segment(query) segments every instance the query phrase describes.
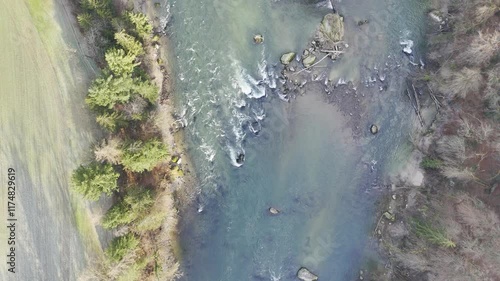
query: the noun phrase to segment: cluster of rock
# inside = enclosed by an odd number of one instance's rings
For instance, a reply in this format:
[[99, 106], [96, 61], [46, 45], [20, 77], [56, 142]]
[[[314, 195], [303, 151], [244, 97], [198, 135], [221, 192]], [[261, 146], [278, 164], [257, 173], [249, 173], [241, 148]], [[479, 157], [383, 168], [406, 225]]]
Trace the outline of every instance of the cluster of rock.
[[[344, 27], [343, 18], [337, 14], [333, 13], [325, 15], [316, 33], [315, 39], [309, 48], [304, 50], [301, 58], [303, 66], [307, 68], [311, 67], [315, 62], [320, 53], [324, 53], [334, 59], [341, 53], [341, 43], [344, 36]], [[285, 65], [292, 63], [296, 55], [293, 51], [282, 55], [281, 58], [281, 63]]]
[[343, 53], [343, 49], [349, 46], [343, 42], [344, 34], [344, 25], [343, 18], [339, 15], [335, 13], [330, 13], [325, 15], [315, 34], [314, 38], [308, 47], [303, 50], [301, 54], [293, 52], [288, 52], [283, 54], [280, 59], [281, 63], [285, 66], [281, 73], [280, 79], [282, 82], [281, 90], [283, 99], [288, 100], [290, 94], [294, 92], [302, 93], [302, 88], [316, 74], [309, 73], [315, 68], [313, 67], [326, 59], [335, 60]]

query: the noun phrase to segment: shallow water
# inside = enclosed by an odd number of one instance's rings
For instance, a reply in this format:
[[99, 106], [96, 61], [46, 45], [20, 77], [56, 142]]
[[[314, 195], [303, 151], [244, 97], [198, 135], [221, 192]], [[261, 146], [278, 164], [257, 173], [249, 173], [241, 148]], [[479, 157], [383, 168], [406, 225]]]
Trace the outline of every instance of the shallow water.
[[[4, 226], [0, 233], [1, 239], [0, 280], [75, 280], [85, 264], [87, 255], [84, 239], [78, 234], [68, 186], [68, 178], [73, 168], [83, 160], [93, 139], [91, 118], [84, 106], [85, 91], [93, 70], [76, 43], [76, 37], [69, 20], [71, 16], [59, 2], [50, 0], [10, 1], [1, 0], [0, 24], [0, 97], [2, 108], [0, 112], [0, 130], [2, 137], [0, 144], [0, 179], [6, 184], [7, 168], [15, 168], [17, 177], [16, 204], [17, 231], [16, 252], [16, 274], [8, 273], [4, 260], [7, 253]], [[0, 218], [5, 221], [6, 209], [6, 189], [2, 188]]]
[[[350, 280], [355, 278], [367, 251], [375, 201], [385, 174], [404, 157], [407, 132], [414, 119], [402, 93], [405, 75], [409, 72], [408, 59], [402, 52], [401, 40], [413, 39], [417, 53], [422, 31], [424, 8], [419, 1], [400, 2], [391, 0], [334, 2], [335, 8], [345, 17], [347, 52], [342, 59], [323, 68], [321, 75], [335, 82], [341, 78], [352, 83], [362, 97], [365, 111], [353, 113], [380, 125], [381, 131], [375, 138], [364, 129], [361, 136], [354, 138], [349, 123], [350, 109], [327, 103], [329, 97], [313, 83], [306, 85], [305, 94], [287, 103], [279, 99], [277, 89], [280, 54], [289, 51], [301, 52], [308, 44], [323, 15], [331, 11], [327, 2], [309, 1], [234, 1], [226, 0], [208, 1], [180, 0], [171, 2], [169, 32], [173, 41], [177, 79], [175, 98], [180, 119], [185, 124], [188, 147], [200, 181], [196, 203], [183, 211], [181, 224], [182, 234], [184, 280], [293, 280], [299, 266], [307, 266], [325, 280]], [[252, 36], [258, 33], [263, 34], [266, 41], [261, 45], [252, 44]], [[267, 210], [271, 205], [283, 211], [279, 216], [269, 216]], [[239, 168], [235, 158], [245, 152], [245, 164]], [[357, 20], [369, 19], [369, 25], [358, 27]], [[365, 129], [371, 124], [362, 123]]]

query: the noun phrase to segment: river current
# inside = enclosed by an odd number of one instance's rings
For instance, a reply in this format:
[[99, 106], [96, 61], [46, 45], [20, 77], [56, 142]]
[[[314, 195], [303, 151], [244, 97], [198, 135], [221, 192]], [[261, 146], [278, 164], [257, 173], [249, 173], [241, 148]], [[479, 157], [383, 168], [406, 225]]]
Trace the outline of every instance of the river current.
[[[297, 269], [305, 265], [324, 280], [353, 280], [371, 252], [369, 236], [375, 216], [374, 207], [385, 176], [403, 160], [408, 151], [407, 136], [412, 123], [411, 110], [403, 94], [405, 78], [413, 66], [402, 50], [412, 40], [413, 61], [419, 62], [419, 48], [423, 34], [425, 3], [415, 0], [334, 1], [278, 0], [174, 0], [162, 6], [170, 18], [168, 32], [173, 42], [176, 79], [175, 101], [179, 120], [184, 125], [188, 148], [199, 180], [195, 202], [181, 212], [181, 239], [184, 280], [294, 280]], [[363, 111], [343, 108], [325, 93], [314, 87], [306, 87], [306, 93], [287, 102], [280, 98], [278, 77], [282, 67], [278, 60], [282, 53], [290, 51], [300, 53], [308, 46], [323, 16], [334, 8], [344, 17], [347, 50], [341, 59], [324, 69], [322, 75], [339, 84], [349, 83], [351, 90], [357, 91], [364, 104]], [[354, 136], [353, 128], [347, 125], [356, 115], [379, 125], [380, 133], [374, 136], [369, 133], [369, 123], [360, 123], [362, 134]], [[265, 41], [260, 46], [251, 40], [255, 34], [263, 34]], [[275, 207], [282, 212], [277, 216], [269, 216], [268, 207]], [[246, 157], [242, 166], [236, 158], [243, 153]], [[358, 27], [358, 22], [366, 19], [369, 23]]]

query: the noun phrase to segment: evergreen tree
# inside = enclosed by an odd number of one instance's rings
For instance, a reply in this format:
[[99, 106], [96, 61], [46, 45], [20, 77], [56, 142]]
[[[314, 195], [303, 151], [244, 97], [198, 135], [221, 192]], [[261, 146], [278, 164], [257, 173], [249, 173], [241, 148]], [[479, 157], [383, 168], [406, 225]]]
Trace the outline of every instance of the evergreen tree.
[[142, 13], [138, 13], [128, 12], [126, 15], [127, 19], [131, 22], [134, 27], [134, 29], [138, 36], [143, 40], [151, 37], [153, 28], [151, 24], [149, 22], [146, 16]]
[[116, 130], [116, 129], [124, 125], [125, 121], [122, 115], [122, 114], [116, 112], [108, 113], [110, 112], [105, 112], [105, 113], [98, 115], [96, 118], [97, 123], [102, 127], [107, 130], [111, 132], [117, 131]]
[[148, 80], [145, 81], [138, 81], [134, 84], [135, 86], [135, 90], [138, 94], [151, 103], [155, 103], [156, 99], [157, 99], [159, 94], [159, 90], [157, 86]]
[[99, 17], [104, 18], [112, 18], [111, 0], [82, 0], [81, 3], [82, 7], [87, 10], [96, 13]]
[[106, 255], [113, 261], [118, 262], [122, 260], [125, 256], [131, 252], [136, 250], [139, 245], [139, 241], [133, 233], [129, 233], [122, 236], [114, 238], [106, 250]]
[[142, 44], [132, 36], [128, 34], [123, 30], [122, 31], [115, 33], [115, 39], [120, 46], [127, 51], [127, 54], [134, 56], [134, 57], [139, 56], [144, 54], [144, 50]]
[[104, 107], [107, 108], [112, 109], [116, 103], [124, 103], [130, 100], [134, 87], [134, 80], [130, 77], [119, 77], [115, 78], [112, 74], [106, 78], [99, 78], [94, 81], [89, 89], [88, 95], [86, 101], [88, 105], [92, 108]]
[[126, 54], [124, 50], [122, 49], [111, 48], [106, 51], [105, 58], [108, 65], [111, 71], [117, 76], [130, 76], [132, 73], [135, 67], [141, 63], [135, 63], [136, 57], [130, 54]]
[[98, 200], [101, 194], [111, 195], [113, 191], [117, 189], [117, 180], [119, 175], [110, 164], [104, 164], [92, 163], [87, 166], [81, 166], [73, 172], [72, 179], [72, 184], [75, 191], [83, 195], [86, 199], [94, 201]]
[[86, 31], [91, 28], [92, 22], [92, 15], [89, 13], [82, 13], [77, 16], [77, 19], [78, 23], [83, 30]]
[[121, 162], [126, 169], [135, 172], [151, 171], [157, 164], [163, 160], [168, 156], [168, 152], [166, 146], [160, 141], [156, 139], [152, 139], [145, 142], [139, 141], [134, 142], [125, 147]]
[[103, 227], [110, 229], [119, 226], [129, 224], [137, 220], [147, 214], [149, 208], [153, 205], [154, 201], [149, 191], [139, 187], [131, 187], [129, 192], [125, 196], [122, 201], [119, 202], [109, 209], [103, 219], [102, 223]]

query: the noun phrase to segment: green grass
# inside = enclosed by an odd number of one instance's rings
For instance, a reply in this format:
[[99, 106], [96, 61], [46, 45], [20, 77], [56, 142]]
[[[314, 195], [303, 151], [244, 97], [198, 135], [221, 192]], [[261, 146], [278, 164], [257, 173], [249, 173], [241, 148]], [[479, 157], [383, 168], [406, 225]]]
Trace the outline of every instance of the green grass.
[[413, 223], [413, 230], [417, 236], [426, 240], [431, 243], [447, 248], [453, 248], [457, 246], [452, 240], [448, 238], [444, 230], [433, 227], [432, 225], [426, 222], [415, 220]]
[[79, 197], [75, 195], [71, 195], [71, 205], [73, 210], [73, 214], [75, 221], [76, 226], [79, 233], [87, 249], [94, 253], [102, 253], [101, 245], [96, 231], [91, 219], [88, 214], [87, 210], [82, 201]]
[[421, 161], [420, 166], [425, 169], [439, 169], [442, 165], [443, 164], [441, 160], [433, 158], [427, 157], [426, 157]]

